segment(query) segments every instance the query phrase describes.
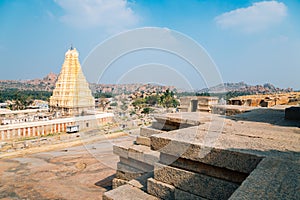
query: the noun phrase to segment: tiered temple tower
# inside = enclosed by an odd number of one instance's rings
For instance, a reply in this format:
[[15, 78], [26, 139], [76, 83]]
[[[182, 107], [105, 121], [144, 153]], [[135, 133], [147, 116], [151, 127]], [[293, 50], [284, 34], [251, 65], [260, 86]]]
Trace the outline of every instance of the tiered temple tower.
[[71, 47], [65, 54], [65, 59], [60, 73], [57, 80], [55, 89], [53, 90], [53, 94], [50, 98], [50, 111], [54, 112], [59, 112], [63, 115], [82, 115], [88, 110], [94, 110], [95, 106], [95, 101], [93, 97], [89, 88], [89, 85], [82, 71], [78, 58], [79, 54], [76, 48]]

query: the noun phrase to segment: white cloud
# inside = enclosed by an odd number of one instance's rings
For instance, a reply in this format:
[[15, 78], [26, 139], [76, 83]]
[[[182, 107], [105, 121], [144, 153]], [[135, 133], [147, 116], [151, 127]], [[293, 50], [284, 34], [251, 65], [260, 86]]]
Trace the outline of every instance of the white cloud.
[[220, 15], [215, 18], [216, 23], [221, 27], [225, 29], [230, 29], [237, 30], [248, 33], [260, 32], [280, 23], [287, 15], [287, 8], [285, 4], [281, 2], [273, 1], [263, 1], [254, 3], [250, 6], [245, 8], [241, 8], [224, 13]]
[[103, 27], [109, 30], [121, 30], [128, 27], [134, 26], [138, 21], [137, 17], [129, 6], [127, 0], [54, 0], [58, 5], [64, 9], [65, 13], [61, 18], [62, 21], [67, 24], [80, 28], [99, 27]]

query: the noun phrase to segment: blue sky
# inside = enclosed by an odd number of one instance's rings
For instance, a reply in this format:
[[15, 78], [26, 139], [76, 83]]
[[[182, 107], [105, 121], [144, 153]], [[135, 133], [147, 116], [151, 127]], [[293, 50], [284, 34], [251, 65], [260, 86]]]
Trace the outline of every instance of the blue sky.
[[[80, 51], [80, 59], [82, 63], [96, 46], [111, 36], [130, 29], [144, 27], [163, 27], [180, 32], [192, 38], [206, 50], [216, 64], [224, 82], [235, 82], [244, 81], [250, 84], [261, 84], [269, 82], [279, 87], [291, 87], [295, 89], [300, 89], [300, 0], [264, 1], [238, 0], [234, 1], [212, 0], [139, 0], [133, 1], [111, 0], [0, 0], [0, 50], [1, 68], [0, 79], [25, 79], [40, 78], [51, 72], [59, 73], [64, 57], [65, 52], [72, 44]], [[203, 80], [199, 80], [197, 87], [204, 87]], [[191, 81], [197, 82], [196, 77], [186, 77], [186, 79], [196, 79]], [[132, 60], [136, 57], [128, 55]], [[109, 75], [105, 80], [109, 81]]]

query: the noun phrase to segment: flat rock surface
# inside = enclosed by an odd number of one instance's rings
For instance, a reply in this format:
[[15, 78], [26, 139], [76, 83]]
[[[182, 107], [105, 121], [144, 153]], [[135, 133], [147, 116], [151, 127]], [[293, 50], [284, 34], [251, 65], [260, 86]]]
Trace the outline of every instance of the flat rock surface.
[[296, 200], [300, 199], [300, 164], [284, 160], [280, 160], [265, 158], [234, 193], [233, 194], [230, 199], [232, 200], [237, 199], [249, 200], [256, 199], [285, 199]]
[[111, 200], [151, 200], [159, 200], [159, 199], [146, 193], [139, 189], [135, 187], [128, 184], [121, 186], [113, 190], [109, 191], [105, 193], [104, 199]]
[[124, 137], [103, 141], [99, 141], [81, 146], [66, 148], [53, 151], [32, 154], [14, 158], [6, 159], [0, 159], [0, 199], [102, 199], [102, 195], [107, 189], [111, 189], [111, 182], [114, 177], [116, 164], [118, 161], [118, 156], [114, 155], [112, 151], [112, 145], [125, 141], [130, 141], [134, 139], [130, 137]]
[[[185, 152], [186, 158], [195, 159], [186, 155], [189, 150], [195, 154], [195, 151], [201, 152], [205, 154], [203, 147], [213, 148], [218, 149], [251, 154], [264, 157], [271, 156], [294, 159], [300, 159], [300, 122], [284, 120], [284, 110], [261, 109], [257, 109], [249, 112], [234, 116], [228, 117], [211, 114], [201, 113], [197, 114], [191, 113], [190, 117], [197, 117], [205, 123], [201, 125], [154, 135], [151, 138], [151, 145], [152, 149], [172, 155], [181, 155]], [[194, 157], [202, 157], [199, 153]]]

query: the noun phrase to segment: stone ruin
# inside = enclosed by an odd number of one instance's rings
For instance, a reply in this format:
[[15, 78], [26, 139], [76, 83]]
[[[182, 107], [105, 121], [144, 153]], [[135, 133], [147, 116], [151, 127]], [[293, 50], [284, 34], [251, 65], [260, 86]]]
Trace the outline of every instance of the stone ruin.
[[300, 103], [300, 93], [298, 92], [292, 92], [290, 93], [275, 94], [257, 95], [251, 95], [241, 96], [233, 98], [231, 98], [228, 102], [229, 105], [252, 106], [255, 107], [272, 107], [276, 105], [285, 105], [287, 104], [296, 105]]
[[[300, 199], [300, 121], [292, 121], [284, 120], [284, 111], [273, 110], [265, 111], [256, 110], [228, 117], [207, 113], [184, 113], [168, 114], [161, 116], [156, 116], [154, 121], [150, 127], [144, 127], [140, 129], [140, 134], [134, 143], [126, 143], [114, 145], [113, 150], [120, 158], [117, 168], [116, 176], [113, 180], [113, 190], [105, 192], [103, 196], [104, 200], [129, 199], [239, 199]], [[271, 116], [272, 120], [267, 121]]]
[[180, 112], [211, 112], [212, 110], [213, 105], [217, 105], [219, 100], [217, 97], [199, 96], [187, 96], [185, 97], [181, 97], [180, 100], [180, 104], [179, 108]]

